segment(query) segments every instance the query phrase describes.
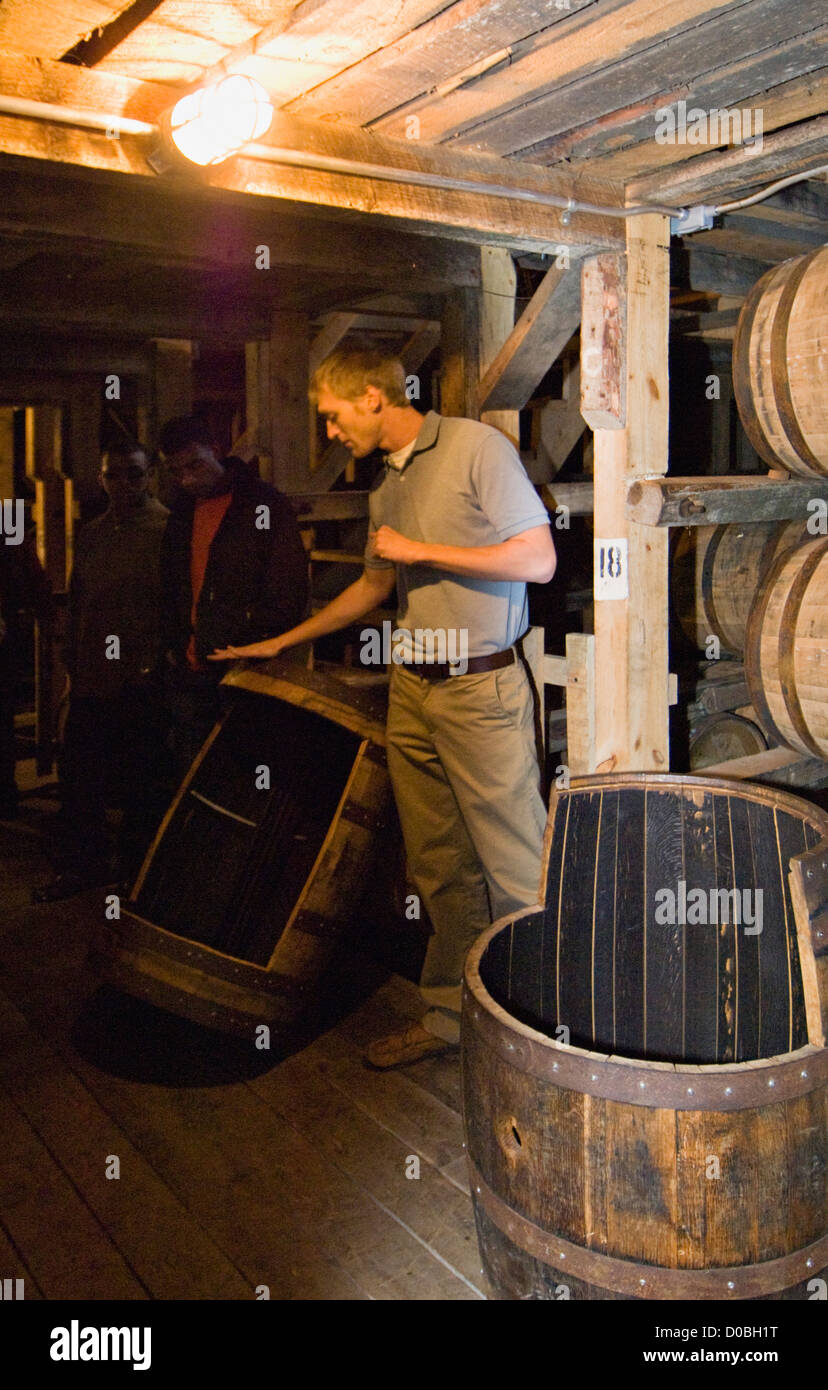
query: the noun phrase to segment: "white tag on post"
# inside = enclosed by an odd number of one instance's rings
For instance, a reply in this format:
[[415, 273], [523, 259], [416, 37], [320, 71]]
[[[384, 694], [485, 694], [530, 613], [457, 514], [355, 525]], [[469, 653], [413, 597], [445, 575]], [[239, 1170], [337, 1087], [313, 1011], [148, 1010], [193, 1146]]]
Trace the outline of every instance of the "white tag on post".
[[628, 538], [617, 538], [613, 539], [601, 538], [594, 541], [594, 597], [596, 601], [626, 599], [629, 593], [628, 582]]

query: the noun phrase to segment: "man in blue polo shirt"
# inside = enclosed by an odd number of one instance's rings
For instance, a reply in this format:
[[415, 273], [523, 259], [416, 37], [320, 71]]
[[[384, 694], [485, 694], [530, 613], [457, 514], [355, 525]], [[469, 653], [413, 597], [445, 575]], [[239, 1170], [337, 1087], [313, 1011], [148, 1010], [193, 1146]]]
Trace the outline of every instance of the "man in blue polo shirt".
[[376, 351], [342, 349], [330, 355], [315, 372], [311, 392], [331, 439], [341, 440], [356, 458], [381, 448], [387, 458], [384, 474], [371, 493], [369, 534], [362, 576], [319, 613], [273, 640], [217, 651], [214, 657], [269, 656], [356, 622], [397, 588], [399, 604], [388, 709], [388, 762], [412, 876], [434, 925], [419, 985], [428, 1009], [421, 1023], [371, 1045], [365, 1056], [371, 1065], [384, 1068], [408, 1063], [458, 1045], [463, 960], [472, 942], [496, 918], [537, 902], [546, 811], [540, 791], [531, 689], [517, 645], [528, 625], [526, 581], [547, 582], [555, 571], [555, 552], [547, 516], [512, 445], [499, 431], [475, 421], [418, 412], [406, 397], [403, 364]]

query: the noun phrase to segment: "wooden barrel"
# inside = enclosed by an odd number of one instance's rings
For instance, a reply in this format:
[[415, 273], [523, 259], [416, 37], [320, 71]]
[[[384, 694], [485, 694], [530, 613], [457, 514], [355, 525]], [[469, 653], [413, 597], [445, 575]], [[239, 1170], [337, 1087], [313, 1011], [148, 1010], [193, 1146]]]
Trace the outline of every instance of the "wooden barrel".
[[466, 1140], [481, 1255], [494, 1296], [504, 1299], [809, 1299], [828, 1265], [828, 814], [776, 788], [720, 780], [633, 773], [579, 778], [551, 796], [539, 905], [493, 925], [473, 947], [466, 962], [462, 1036]]
[[120, 920], [106, 921], [94, 953], [105, 977], [123, 989], [198, 1022], [253, 1039], [259, 1023], [281, 1031], [292, 1029], [309, 1002], [364, 890], [393, 812], [385, 759], [385, 694], [353, 688], [337, 680], [280, 660], [235, 668], [224, 681], [235, 689], [233, 705], [202, 748], [167, 813]]
[[828, 247], [822, 247], [807, 255], [791, 259], [769, 270], [750, 291], [740, 314], [733, 349], [733, 382], [739, 412], [747, 435], [759, 455], [773, 468], [781, 467], [800, 476], [828, 476], [828, 351], [824, 325], [828, 316]]
[[718, 639], [722, 653], [738, 656], [743, 654], [747, 619], [761, 581], [778, 554], [809, 539], [806, 521], [789, 521], [697, 527], [689, 527], [679, 532], [672, 553], [671, 599], [674, 612], [690, 643], [704, 651], [712, 635]]
[[713, 715], [702, 724], [691, 737], [689, 749], [689, 762], [691, 771], [696, 772], [718, 763], [759, 753], [767, 748], [767, 742], [760, 728], [751, 720], [730, 712], [722, 712]]
[[780, 555], [763, 580], [748, 620], [745, 659], [748, 686], [760, 725], [769, 739], [815, 757], [828, 758], [828, 538], [817, 538], [791, 552]]

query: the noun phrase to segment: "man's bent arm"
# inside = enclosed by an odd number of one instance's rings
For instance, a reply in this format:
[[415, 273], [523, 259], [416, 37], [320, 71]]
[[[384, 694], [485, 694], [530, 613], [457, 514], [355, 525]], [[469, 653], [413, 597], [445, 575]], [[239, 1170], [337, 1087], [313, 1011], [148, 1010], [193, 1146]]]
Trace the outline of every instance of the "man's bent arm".
[[388, 527], [381, 527], [374, 538], [375, 552], [382, 557], [399, 563], [424, 565], [471, 578], [546, 583], [553, 577], [556, 566], [556, 553], [549, 525], [538, 525], [495, 545], [478, 547], [458, 547], [410, 540]]
[[230, 646], [212, 654], [209, 659], [217, 660], [241, 657], [271, 657], [290, 647], [327, 635], [357, 621], [389, 596], [393, 589], [395, 581], [395, 569], [366, 568], [358, 580], [349, 586], [319, 612], [288, 631], [274, 638], [241, 647]]

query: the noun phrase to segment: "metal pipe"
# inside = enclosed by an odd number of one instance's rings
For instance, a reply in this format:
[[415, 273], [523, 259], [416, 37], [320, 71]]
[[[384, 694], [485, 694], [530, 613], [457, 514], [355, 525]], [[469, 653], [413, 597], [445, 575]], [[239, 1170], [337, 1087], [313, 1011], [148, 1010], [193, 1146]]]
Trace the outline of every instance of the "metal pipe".
[[623, 218], [651, 213], [678, 216], [680, 209], [659, 205], [648, 205], [623, 208], [587, 203], [561, 194], [549, 193], [410, 169], [400, 169], [262, 144], [253, 144], [244, 148], [243, 155], [258, 160], [327, 172], [368, 178], [376, 180], [500, 197], [560, 208], [569, 213], [586, 212], [604, 216]]
[[158, 130], [156, 125], [120, 115], [112, 115], [0, 94], [0, 114], [19, 116], [100, 130], [118, 130], [121, 134], [152, 135]]

